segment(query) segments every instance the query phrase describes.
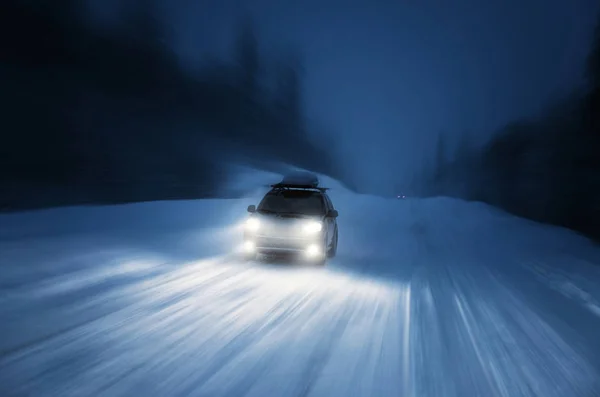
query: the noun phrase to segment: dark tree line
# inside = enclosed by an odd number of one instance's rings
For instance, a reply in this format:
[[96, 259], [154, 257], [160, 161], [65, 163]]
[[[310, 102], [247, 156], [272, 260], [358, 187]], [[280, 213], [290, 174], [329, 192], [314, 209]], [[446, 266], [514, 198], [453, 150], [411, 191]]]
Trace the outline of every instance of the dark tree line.
[[[1, 84], [0, 209], [7, 210], [71, 204], [207, 197], [214, 195], [222, 181], [223, 160], [248, 162], [265, 167], [280, 161], [327, 173], [336, 173], [324, 149], [307, 138], [307, 124], [300, 105], [302, 97], [299, 62], [289, 57], [275, 69], [260, 51], [260, 43], [250, 20], [241, 20], [237, 40], [232, 46], [236, 63], [216, 62], [193, 73], [184, 72], [168, 44], [168, 33], [152, 11], [151, 1], [129, 0], [126, 16], [120, 27], [108, 32], [90, 28], [81, 17], [80, 0], [34, 2], [23, 0], [5, 0], [0, 8], [0, 80]], [[280, 70], [265, 76], [264, 70]]]
[[438, 157], [433, 171], [428, 172], [427, 181], [420, 187], [423, 194], [436, 195], [447, 195], [485, 202], [500, 207], [520, 216], [543, 222], [562, 226], [578, 231], [600, 241], [600, 21], [596, 30], [594, 45], [589, 56], [587, 68], [588, 86], [587, 91], [575, 93], [551, 106], [540, 119], [516, 121], [508, 125], [482, 148], [469, 148], [467, 141], [462, 142], [455, 153], [447, 152], [445, 156]]

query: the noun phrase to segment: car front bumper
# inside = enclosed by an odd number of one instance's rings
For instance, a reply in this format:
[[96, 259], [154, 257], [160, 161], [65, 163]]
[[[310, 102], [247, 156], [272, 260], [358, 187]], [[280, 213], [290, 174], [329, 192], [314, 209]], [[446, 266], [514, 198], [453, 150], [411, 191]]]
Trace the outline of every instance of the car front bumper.
[[267, 254], [288, 254], [305, 256], [311, 258], [320, 258], [325, 255], [322, 235], [316, 236], [312, 238], [298, 237], [281, 237], [251, 234], [244, 235], [244, 245], [246, 252], [250, 253]]

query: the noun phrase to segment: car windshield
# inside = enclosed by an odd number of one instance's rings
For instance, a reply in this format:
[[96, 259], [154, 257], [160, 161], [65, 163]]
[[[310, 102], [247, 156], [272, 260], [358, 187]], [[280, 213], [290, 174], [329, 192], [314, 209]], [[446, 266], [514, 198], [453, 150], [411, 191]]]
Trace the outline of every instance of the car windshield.
[[268, 193], [260, 203], [257, 210], [260, 212], [273, 213], [299, 214], [308, 215], [322, 215], [325, 211], [324, 203], [320, 193], [312, 191], [294, 190], [285, 190], [281, 191]]

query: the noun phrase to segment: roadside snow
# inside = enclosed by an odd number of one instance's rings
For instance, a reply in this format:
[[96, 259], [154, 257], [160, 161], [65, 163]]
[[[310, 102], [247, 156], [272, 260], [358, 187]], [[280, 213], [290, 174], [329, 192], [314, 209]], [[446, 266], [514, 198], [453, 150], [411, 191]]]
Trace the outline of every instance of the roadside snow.
[[485, 205], [446, 198], [393, 200], [354, 194], [327, 177], [321, 177], [340, 213], [340, 243], [338, 256], [325, 268], [316, 269], [281, 263], [241, 263], [230, 255], [240, 238], [247, 205], [257, 203], [263, 191], [252, 187], [271, 180], [272, 174], [249, 175], [231, 183], [246, 194], [244, 199], [154, 202], [118, 206], [65, 208], [0, 216], [0, 396], [58, 396], [220, 396], [435, 397], [491, 396], [512, 397], [591, 397], [600, 395], [600, 352], [598, 304], [600, 250], [573, 233], [517, 219]]

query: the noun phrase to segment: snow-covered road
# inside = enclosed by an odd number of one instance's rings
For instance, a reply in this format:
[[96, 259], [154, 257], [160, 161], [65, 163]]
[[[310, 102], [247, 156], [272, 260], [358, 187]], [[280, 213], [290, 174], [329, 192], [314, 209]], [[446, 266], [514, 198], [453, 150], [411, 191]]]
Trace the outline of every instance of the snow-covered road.
[[114, 207], [65, 209], [0, 216], [0, 396], [141, 396], [272, 397], [320, 396], [493, 397], [498, 396], [585, 397], [600, 396], [600, 250], [575, 234], [508, 216], [485, 205], [442, 198], [422, 200], [388, 200], [331, 191], [340, 212], [340, 254], [325, 269], [265, 263], [241, 263], [226, 251], [237, 238], [248, 200], [149, 203]]

